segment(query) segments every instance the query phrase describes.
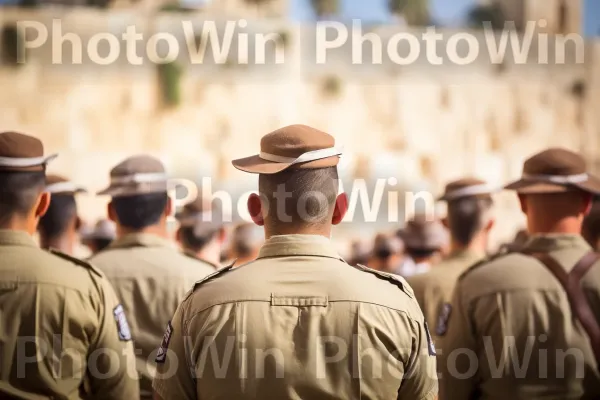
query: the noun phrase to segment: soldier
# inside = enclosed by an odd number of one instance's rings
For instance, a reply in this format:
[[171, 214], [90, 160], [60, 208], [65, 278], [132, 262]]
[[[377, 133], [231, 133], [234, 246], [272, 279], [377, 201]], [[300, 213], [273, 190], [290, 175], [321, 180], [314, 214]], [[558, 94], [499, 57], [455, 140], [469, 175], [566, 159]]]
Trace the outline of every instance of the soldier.
[[93, 255], [107, 248], [116, 237], [116, 226], [114, 222], [106, 219], [98, 220], [94, 227], [81, 233], [81, 240], [84, 245], [87, 246]]
[[51, 195], [44, 191], [46, 185], [45, 174], [46, 164], [56, 156], [45, 156], [42, 142], [33, 137], [13, 132], [2, 132], [0, 136], [0, 399], [134, 399], [140, 396], [134, 366], [134, 357], [127, 321], [112, 289], [102, 273], [89, 264], [56, 251], [46, 252], [38, 247], [32, 237], [39, 219], [49, 207]]
[[51, 248], [73, 256], [78, 239], [78, 232], [81, 226], [81, 221], [78, 215], [75, 195], [87, 191], [82, 187], [77, 185], [61, 176], [55, 175], [48, 175], [45, 182], [47, 182], [45, 191], [52, 194], [50, 205], [45, 215], [41, 217], [38, 227], [38, 231], [40, 236], [40, 244], [42, 248], [47, 249]]
[[346, 194], [338, 195], [337, 163], [341, 153], [334, 145], [334, 137], [307, 126], [293, 125], [263, 136], [260, 155], [233, 161], [234, 166], [243, 171], [259, 174], [259, 195], [249, 196], [248, 208], [254, 222], [264, 227], [266, 240], [256, 261], [237, 268], [226, 267], [198, 284], [180, 306], [168, 326], [157, 360], [159, 366], [154, 388], [158, 399], [330, 399], [334, 398], [409, 399], [433, 399], [437, 393], [435, 362], [426, 325], [411, 290], [402, 278], [361, 267], [351, 267], [341, 259], [329, 239], [332, 226], [341, 222], [347, 208]]
[[423, 215], [417, 215], [413, 219], [408, 221], [406, 227], [398, 232], [398, 236], [402, 239], [405, 245], [406, 254], [411, 258], [400, 267], [399, 275], [406, 277], [424, 273], [430, 270], [433, 265], [439, 262], [442, 250], [448, 241], [447, 234], [442, 224], [437, 220], [432, 220]]
[[212, 206], [211, 199], [199, 197], [197, 199], [185, 205], [182, 211], [176, 214], [176, 218], [179, 223], [179, 227], [176, 235], [177, 239], [185, 254], [201, 262], [214, 271], [220, 268], [220, 261], [222, 249], [226, 234], [224, 228], [223, 217], [220, 213], [218, 208]]
[[110, 186], [98, 194], [112, 196], [108, 209], [109, 218], [117, 224], [117, 238], [108, 248], [92, 257], [91, 261], [105, 272], [123, 305], [123, 309], [131, 324], [131, 333], [136, 351], [141, 393], [144, 399], [152, 396], [151, 382], [155, 368], [153, 355], [161, 341], [162, 331], [185, 294], [197, 281], [214, 271], [207, 265], [184, 255], [168, 237], [167, 228], [167, 218], [171, 214], [172, 202], [168, 195], [167, 178], [163, 164], [158, 159], [145, 155], [129, 157], [110, 171]]
[[600, 378], [596, 359], [597, 335], [588, 335], [588, 328], [600, 314], [600, 268], [590, 247], [580, 235], [582, 222], [591, 205], [592, 194], [600, 193], [600, 181], [586, 171], [586, 164], [581, 156], [568, 150], [555, 148], [538, 153], [524, 163], [522, 179], [505, 187], [518, 193], [521, 207], [527, 218], [527, 228], [531, 238], [518, 252], [496, 255], [473, 266], [459, 278], [452, 301], [444, 315], [448, 329], [441, 341], [442, 352], [440, 357], [441, 383], [440, 398], [457, 400], [474, 398], [499, 399], [600, 399]]
[[368, 267], [376, 270], [391, 273], [397, 273], [403, 262], [403, 241], [395, 235], [382, 234], [378, 234], [375, 238], [372, 252], [368, 263]]
[[442, 335], [446, 329], [444, 324], [445, 318], [444, 314], [449, 311], [443, 305], [449, 302], [457, 279], [466, 269], [485, 257], [487, 249], [489, 233], [494, 223], [492, 212], [493, 202], [491, 196], [492, 188], [483, 181], [472, 178], [465, 178], [450, 183], [446, 186], [444, 195], [438, 200], [447, 202], [447, 216], [443, 221], [450, 234], [450, 254], [430, 271], [426, 273], [408, 278], [408, 281], [413, 288], [414, 292], [429, 325], [435, 328], [434, 335]]
[[252, 223], [244, 223], [235, 227], [231, 241], [231, 259], [235, 261], [235, 266], [243, 265], [257, 258], [261, 247], [264, 242], [264, 233], [260, 227]]
[[600, 251], [600, 200], [596, 200], [593, 205], [591, 210], [584, 220], [582, 230], [582, 235], [590, 245], [593, 248], [597, 251]]

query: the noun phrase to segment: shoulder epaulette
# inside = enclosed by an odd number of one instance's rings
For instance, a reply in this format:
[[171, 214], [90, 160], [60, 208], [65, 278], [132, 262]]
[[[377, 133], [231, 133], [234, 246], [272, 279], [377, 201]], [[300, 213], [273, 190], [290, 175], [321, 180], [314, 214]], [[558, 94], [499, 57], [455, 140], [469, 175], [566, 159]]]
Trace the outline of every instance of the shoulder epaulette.
[[105, 276], [98, 269], [88, 262], [59, 251], [55, 249], [49, 249], [50, 253], [61, 258], [69, 261], [75, 264], [86, 268], [91, 271], [95, 274], [100, 277]]
[[508, 248], [502, 248], [496, 253], [488, 256], [477, 262], [466, 269], [458, 278], [459, 280], [461, 279], [472, 271], [501, 257], [508, 255], [513, 252]]
[[208, 275], [194, 284], [192, 289], [188, 292], [184, 298], [185, 301], [195, 290], [196, 290], [202, 285], [223, 275], [228, 272], [232, 270], [235, 263], [235, 261], [229, 265], [216, 271], [213, 273]]
[[355, 268], [365, 272], [370, 273], [397, 286], [410, 297], [414, 299], [414, 293], [404, 278], [398, 275], [393, 274], [380, 271], [369, 268], [360, 264], [356, 264]]

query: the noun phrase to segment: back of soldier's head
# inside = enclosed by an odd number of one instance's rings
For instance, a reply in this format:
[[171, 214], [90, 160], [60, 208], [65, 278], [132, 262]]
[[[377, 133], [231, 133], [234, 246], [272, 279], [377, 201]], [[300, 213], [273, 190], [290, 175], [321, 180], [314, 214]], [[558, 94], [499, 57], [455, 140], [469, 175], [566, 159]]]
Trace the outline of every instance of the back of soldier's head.
[[42, 216], [39, 222], [38, 229], [41, 235], [50, 238], [57, 238], [65, 234], [70, 229], [77, 229], [77, 208], [75, 196], [70, 194], [55, 194], [52, 195], [50, 204], [44, 216]]
[[492, 214], [493, 200], [489, 197], [464, 197], [448, 202], [447, 223], [450, 234], [453, 240], [463, 245], [468, 245], [488, 225], [492, 218]]

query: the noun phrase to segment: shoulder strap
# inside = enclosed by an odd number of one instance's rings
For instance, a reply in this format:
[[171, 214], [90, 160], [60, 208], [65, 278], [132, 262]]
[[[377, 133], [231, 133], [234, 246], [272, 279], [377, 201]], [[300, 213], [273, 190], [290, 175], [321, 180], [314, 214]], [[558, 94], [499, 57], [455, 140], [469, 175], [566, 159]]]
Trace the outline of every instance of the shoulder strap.
[[376, 276], [381, 279], [385, 280], [393, 284], [398, 287], [411, 298], [414, 298], [414, 293], [409, 285], [404, 278], [401, 277], [401, 276], [376, 270], [372, 269], [360, 264], [353, 267], [362, 271], [370, 273]]
[[103, 274], [98, 269], [88, 262], [72, 256], [59, 251], [55, 249], [49, 249], [49, 252], [54, 255], [61, 258], [71, 262], [75, 264], [86, 268], [92, 272], [99, 277], [103, 277]]
[[600, 253], [589, 252], [580, 259], [568, 274], [561, 265], [553, 257], [546, 253], [532, 253], [528, 254], [543, 263], [546, 267], [557, 279], [561, 284], [565, 290], [573, 313], [580, 322], [590, 339], [595, 358], [600, 363], [600, 325], [592, 310], [581, 286], [581, 280], [591, 268], [600, 258]]
[[235, 261], [234, 260], [231, 264], [208, 275], [202, 279], [194, 283], [194, 285], [192, 289], [185, 295], [184, 300], [185, 300], [191, 296], [191, 294], [201, 286], [209, 281], [210, 281], [232, 270], [235, 263]]

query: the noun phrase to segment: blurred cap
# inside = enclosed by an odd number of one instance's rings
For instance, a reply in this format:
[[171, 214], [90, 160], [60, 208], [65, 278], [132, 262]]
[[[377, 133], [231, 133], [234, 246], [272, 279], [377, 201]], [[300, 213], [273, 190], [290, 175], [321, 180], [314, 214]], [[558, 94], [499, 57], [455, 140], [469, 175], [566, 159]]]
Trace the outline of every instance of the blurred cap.
[[47, 164], [56, 158], [58, 154], [44, 155], [44, 147], [42, 142], [37, 138], [27, 135], [15, 132], [0, 132], [0, 170], [21, 171], [44, 171]]
[[57, 194], [74, 195], [80, 193], [84, 193], [88, 191], [83, 187], [78, 185], [64, 177], [59, 175], [47, 175], [46, 180], [46, 186], [45, 191], [53, 194]]
[[212, 199], [206, 197], [198, 196], [195, 201], [185, 204], [181, 211], [176, 213], [175, 217], [182, 227], [194, 227], [194, 235], [202, 236], [211, 232], [214, 232], [219, 229], [224, 225], [224, 216], [223, 216], [220, 208], [213, 204]]
[[448, 183], [446, 186], [443, 195], [439, 197], [438, 201], [446, 201], [448, 202], [462, 198], [469, 197], [485, 197], [489, 198], [493, 194], [499, 191], [500, 188], [495, 188], [482, 180], [474, 178], [464, 178]]
[[130, 196], [144, 194], [166, 192], [169, 190], [168, 179], [164, 166], [161, 161], [154, 157], [147, 155], [139, 155], [128, 158], [113, 168], [110, 173], [110, 186], [99, 192], [98, 195], [108, 195], [115, 197]]
[[382, 234], [378, 234], [374, 240], [373, 250], [373, 254], [388, 257], [391, 255], [396, 254], [402, 253], [404, 249], [404, 243], [398, 236], [394, 235]]
[[437, 220], [429, 220], [424, 216], [418, 216], [407, 222], [406, 226], [398, 232], [398, 236], [404, 241], [406, 247], [421, 250], [438, 250], [444, 247], [448, 241], [448, 234], [442, 224]]
[[291, 167], [302, 169], [318, 169], [336, 166], [342, 153], [341, 149], [335, 147], [335, 139], [330, 135], [317, 129], [304, 125], [292, 125], [277, 130], [266, 135], [261, 140], [259, 154], [232, 161], [234, 167], [245, 172], [261, 174], [273, 174], [281, 172]]

